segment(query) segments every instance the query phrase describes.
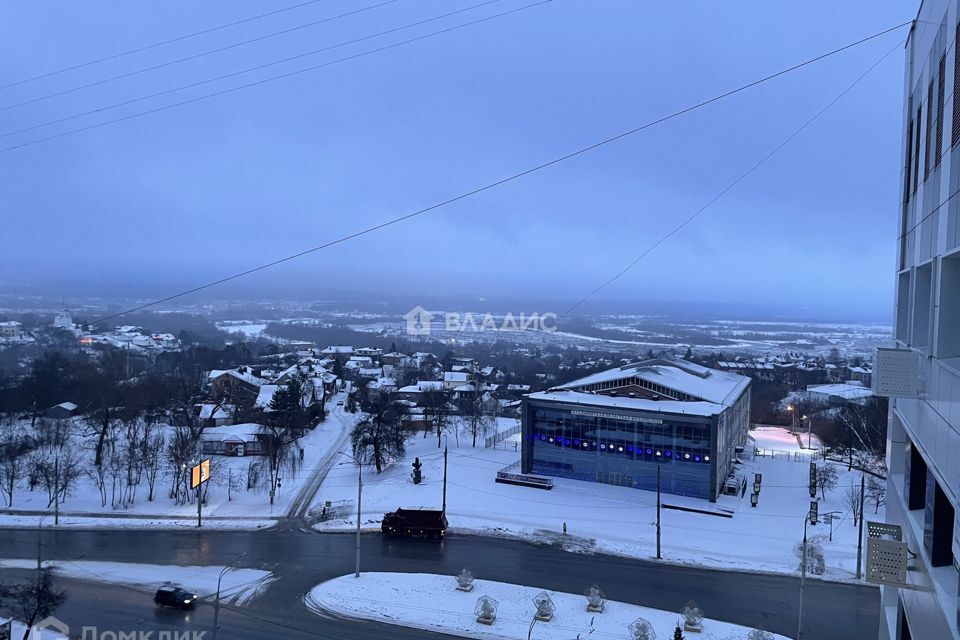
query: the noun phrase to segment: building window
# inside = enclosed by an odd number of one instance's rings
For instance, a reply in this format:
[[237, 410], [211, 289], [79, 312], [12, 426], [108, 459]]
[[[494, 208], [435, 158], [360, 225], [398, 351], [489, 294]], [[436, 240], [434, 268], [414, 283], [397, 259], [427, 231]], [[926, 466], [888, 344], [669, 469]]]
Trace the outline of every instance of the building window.
[[948, 498], [939, 485], [932, 472], [928, 469], [927, 477], [925, 514], [924, 521], [924, 545], [931, 558], [931, 567], [951, 566], [954, 561], [952, 549], [954, 520], [955, 514], [954, 509]]
[[917, 449], [908, 438], [906, 446], [904, 481], [904, 495], [907, 500], [908, 509], [912, 511], [924, 509], [926, 498], [927, 465]]
[[931, 154], [934, 130], [932, 126], [934, 113], [933, 109], [934, 101], [934, 81], [932, 78], [928, 86], [927, 101], [927, 115], [925, 132], [926, 142], [924, 157], [924, 181], [928, 178], [931, 167]]
[[953, 91], [952, 139], [952, 146], [956, 146], [960, 140], [960, 94], [957, 90], [960, 86], [960, 23], [958, 23], [956, 31], [955, 50], [955, 61]]
[[935, 151], [935, 166], [939, 167], [942, 155], [944, 121], [945, 61], [945, 53], [941, 58], [939, 63], [937, 81], [937, 101]]
[[904, 181], [904, 202], [909, 202], [910, 197], [911, 179], [911, 157], [913, 146], [914, 124], [912, 118], [908, 124], [907, 134], [906, 149], [905, 178]]
[[921, 125], [922, 119], [922, 107], [918, 106], [915, 122], [916, 124], [916, 133], [914, 141], [914, 160], [913, 164], [914, 168], [913, 175], [913, 192], [915, 193], [918, 187], [920, 168]]

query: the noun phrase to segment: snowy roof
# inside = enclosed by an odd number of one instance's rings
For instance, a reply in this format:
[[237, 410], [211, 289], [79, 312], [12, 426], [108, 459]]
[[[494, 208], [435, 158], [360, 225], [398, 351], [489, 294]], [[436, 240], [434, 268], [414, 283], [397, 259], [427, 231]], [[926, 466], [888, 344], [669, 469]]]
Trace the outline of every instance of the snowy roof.
[[686, 401], [658, 400], [613, 396], [561, 389], [553, 389], [548, 391], [532, 393], [525, 397], [531, 400], [544, 400], [593, 407], [600, 409], [619, 409], [650, 412], [702, 416], [719, 415], [727, 407], [723, 404], [701, 401], [692, 402]]
[[418, 381], [416, 384], [403, 387], [398, 390], [399, 393], [419, 393], [434, 390], [442, 390], [442, 382], [438, 381]]
[[807, 386], [807, 392], [812, 393], [839, 397], [847, 400], [853, 400], [866, 398], [874, 395], [872, 389], [865, 387], [861, 384], [841, 383], [833, 384], [811, 385]]
[[20, 327], [21, 323], [17, 321], [2, 321], [4, 322], [0, 322], [0, 327], [15, 328]]
[[468, 374], [465, 372], [450, 371], [444, 373], [444, 382], [467, 382], [468, 378]]
[[339, 345], [337, 346], [329, 346], [320, 351], [320, 353], [325, 354], [342, 354], [353, 353], [354, 350], [352, 346]]
[[231, 440], [247, 442], [252, 442], [257, 440], [257, 435], [261, 430], [260, 425], [253, 423], [246, 423], [237, 425], [216, 427], [204, 430], [201, 435], [201, 440], [221, 442]]
[[382, 374], [382, 368], [359, 368], [358, 373], [359, 376], [368, 377], [380, 377]]
[[73, 411], [77, 409], [78, 405], [72, 402], [64, 402], [59, 404], [55, 405], [57, 407], [62, 408], [68, 411]]
[[212, 370], [209, 374], [208, 379], [212, 381], [226, 375], [233, 377], [253, 386], [261, 386], [264, 382], [263, 380], [249, 373], [241, 373], [240, 371], [233, 369], [228, 370]]
[[231, 413], [234, 409], [233, 405], [218, 404], [210, 403], [205, 403], [200, 405], [200, 410], [198, 416], [199, 420], [218, 419], [228, 419], [231, 417]]
[[606, 382], [626, 381], [631, 378], [637, 378], [711, 403], [732, 404], [750, 383], [750, 378], [738, 374], [712, 369], [681, 360], [666, 359], [658, 358], [627, 365], [594, 374], [559, 386], [558, 389], [578, 389]]
[[274, 395], [279, 387], [279, 385], [273, 384], [266, 384], [261, 386], [255, 402], [255, 406], [263, 408], [270, 408]]

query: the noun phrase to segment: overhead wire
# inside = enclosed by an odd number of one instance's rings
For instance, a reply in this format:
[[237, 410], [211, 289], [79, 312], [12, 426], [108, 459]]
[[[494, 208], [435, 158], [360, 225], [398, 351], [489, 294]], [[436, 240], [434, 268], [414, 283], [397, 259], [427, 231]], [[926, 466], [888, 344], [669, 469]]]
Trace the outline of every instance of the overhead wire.
[[21, 85], [67, 72], [98, 64], [141, 52], [179, 42], [261, 19], [321, 2], [327, 0], [308, 0], [303, 2], [212, 27], [126, 50], [83, 62], [63, 67], [15, 81], [0, 85], [0, 90]]
[[306, 23], [297, 25], [267, 34], [186, 56], [181, 57], [75, 86], [0, 107], [0, 112], [6, 111], [52, 99], [119, 80], [128, 78], [216, 54], [250, 44], [266, 40], [362, 13], [401, 1], [399, 0], [384, 0], [384, 1]]
[[[169, 104], [134, 113], [17, 144], [0, 149], [0, 153], [4, 153], [153, 114], [284, 79], [403, 46], [548, 4], [554, 0], [540, 0], [523, 6], [400, 41], [308, 67], [267, 77], [241, 85], [230, 87]], [[253, 67], [180, 86], [95, 109], [1, 134], [0, 138], [29, 131], [176, 92], [237, 76], [364, 41], [418, 26], [501, 1], [497, 0], [486, 0], [478, 4], [401, 26]]]
[[630, 271], [650, 253], [697, 218], [785, 147], [804, 130], [838, 102], [896, 50], [902, 46], [902, 42], [898, 42], [895, 46], [872, 64], [830, 102], [797, 128], [783, 141], [725, 187], [721, 191], [693, 213], [660, 237], [652, 243], [631, 262], [624, 268], [582, 297], [559, 316], [562, 320], [585, 302]]
[[[825, 59], [911, 24], [907, 21], [857, 40], [704, 100], [575, 150], [420, 209], [379, 223], [309, 248], [209, 282], [96, 319], [93, 324], [106, 321], [155, 306], [247, 276], [377, 231], [423, 215], [449, 205], [469, 198], [595, 150], [734, 95]], [[808, 122], [800, 130], [807, 126]]]

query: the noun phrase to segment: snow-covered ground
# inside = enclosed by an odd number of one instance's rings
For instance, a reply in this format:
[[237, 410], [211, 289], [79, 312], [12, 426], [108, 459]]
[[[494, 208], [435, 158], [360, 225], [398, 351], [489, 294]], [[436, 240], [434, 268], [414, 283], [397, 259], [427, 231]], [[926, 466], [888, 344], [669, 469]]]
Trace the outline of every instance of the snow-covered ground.
[[[527, 637], [536, 608], [532, 600], [543, 591], [535, 588], [477, 579], [471, 592], [458, 592], [453, 576], [426, 574], [365, 573], [359, 579], [351, 575], [334, 579], [314, 587], [305, 597], [306, 606], [319, 613], [331, 612], [345, 616], [460, 636], [490, 640], [521, 640]], [[556, 592], [547, 592], [557, 608], [551, 621], [535, 623], [530, 637], [540, 639], [597, 637], [602, 638], [629, 638], [628, 626], [639, 618], [648, 621], [659, 638], [671, 638], [680, 613], [659, 610], [613, 601], [607, 602], [603, 614], [588, 613], [585, 596]], [[684, 635], [705, 640], [723, 640], [746, 637], [750, 629], [740, 626], [704, 618], [702, 633]], [[492, 625], [477, 624], [474, 609], [480, 596], [490, 596], [499, 603], [496, 618]], [[785, 638], [771, 633], [771, 638]]]
[[808, 454], [821, 448], [821, 442], [818, 436], [810, 433], [808, 449], [808, 436], [805, 432], [794, 434], [785, 428], [766, 426], [760, 426], [750, 430], [750, 436], [754, 438], [755, 444], [761, 455], [767, 455], [785, 453], [790, 454], [799, 453]]
[[[656, 493], [631, 488], [558, 478], [552, 491], [495, 483], [495, 472], [519, 460], [519, 453], [511, 448], [473, 448], [462, 434], [459, 446], [449, 437], [447, 513], [452, 531], [516, 537], [559, 544], [572, 551], [596, 551], [647, 558], [655, 555]], [[717, 515], [694, 513], [666, 508], [662, 510], [662, 553], [666, 561], [740, 570], [797, 573], [800, 561], [795, 548], [802, 539], [804, 519], [811, 503], [808, 491], [809, 462], [778, 458], [759, 458], [740, 467], [751, 486], [756, 472], [762, 473], [762, 487], [757, 508], [750, 507], [749, 492], [743, 497], [721, 496], [717, 503], [664, 494], [664, 505], [697, 508]], [[437, 448], [436, 438], [416, 435], [409, 440], [405, 457], [377, 475], [372, 468], [363, 467], [363, 527], [376, 531], [384, 513], [400, 507], [440, 507], [442, 500], [443, 450]], [[820, 514], [838, 511], [831, 542], [827, 524], [810, 526], [810, 539], [823, 547], [827, 577], [846, 580], [854, 574], [858, 535], [844, 497], [851, 483], [860, 484], [860, 473], [848, 473], [844, 465], [835, 465], [839, 474], [838, 484], [819, 505]], [[317, 495], [317, 503], [343, 501], [343, 517], [314, 525], [320, 531], [347, 531], [355, 527], [356, 466], [345, 459], [331, 470]], [[424, 484], [414, 485], [410, 476], [415, 456], [423, 463]], [[882, 519], [883, 509], [875, 516], [873, 505], [867, 504], [868, 519]], [[569, 533], [561, 533], [565, 522]]]
[[[344, 412], [343, 407], [336, 404], [343, 396], [334, 396], [328, 403], [327, 419], [305, 435], [297, 445], [303, 449], [303, 460], [299, 468], [281, 472], [282, 483], [271, 506], [266, 486], [247, 488], [247, 479], [251, 464], [265, 459], [254, 456], [211, 456], [211, 478], [206, 489], [206, 501], [203, 507], [204, 526], [210, 528], [243, 528], [254, 529], [275, 524], [275, 518], [285, 516], [303, 490], [309, 490], [310, 479], [317, 473], [321, 473], [332, 452], [341, 449], [358, 416]], [[156, 483], [154, 499], [150, 502], [145, 479], [137, 486], [134, 503], [112, 508], [111, 489], [107, 487], [107, 505], [103, 506], [100, 493], [92, 473], [92, 454], [88, 439], [74, 434], [81, 457], [81, 474], [74, 482], [65, 501], [60, 504], [60, 526], [146, 527], [179, 527], [196, 525], [197, 503], [176, 504], [169, 496], [172, 475], [164, 463]], [[37, 526], [37, 512], [50, 512], [42, 523], [49, 526], [54, 520], [46, 489], [39, 485], [31, 492], [24, 477], [14, 492], [12, 509], [0, 501], [5, 513], [0, 514], [0, 526]]]
[[[125, 585], [147, 591], [153, 591], [166, 584], [172, 584], [205, 598], [216, 594], [218, 577], [224, 566], [177, 566], [77, 560], [73, 561], [56, 560], [44, 562], [44, 566], [51, 567], [55, 574], [72, 579]], [[220, 592], [222, 602], [243, 606], [259, 595], [274, 579], [272, 572], [247, 568], [230, 568], [223, 576]], [[36, 569], [35, 561], [20, 559], [0, 559], [0, 569]]]

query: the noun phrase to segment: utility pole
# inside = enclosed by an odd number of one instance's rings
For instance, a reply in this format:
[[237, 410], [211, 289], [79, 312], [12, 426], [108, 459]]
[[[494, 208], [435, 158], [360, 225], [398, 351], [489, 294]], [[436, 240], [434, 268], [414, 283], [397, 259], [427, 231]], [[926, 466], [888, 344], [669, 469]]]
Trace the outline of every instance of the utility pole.
[[362, 511], [361, 507], [362, 493], [362, 464], [361, 466], [358, 461], [358, 501], [357, 516], [356, 539], [356, 558], [355, 577], [360, 578], [360, 545], [361, 517]]
[[865, 497], [865, 477], [863, 473], [861, 475], [860, 502], [860, 515], [857, 552], [857, 558], [856, 579], [860, 580], [862, 576], [862, 556], [863, 534], [864, 507]]
[[59, 473], [59, 456], [57, 455], [55, 459], [55, 493], [54, 497], [55, 511], [55, 526], [59, 526], [59, 497], [60, 489], [59, 480], [60, 482]]
[[197, 523], [198, 528], [202, 526], [202, 483], [197, 488], [198, 524]]
[[42, 544], [41, 540], [42, 528], [42, 517], [38, 520], [37, 537], [37, 564], [38, 586], [40, 581], [41, 565], [41, 548]]
[[661, 560], [661, 465], [659, 461], [657, 463], [657, 493], [656, 514], [657, 518], [656, 525], [656, 558]]
[[799, 606], [797, 631], [796, 640], [801, 640], [802, 636], [801, 634], [803, 613], [803, 599], [805, 587], [805, 583], [807, 564], [807, 526], [810, 517], [808, 512], [804, 517], [804, 532], [802, 544], [801, 578], [800, 587]]
[[445, 445], [444, 452], [444, 469], [443, 486], [442, 509], [442, 513], [445, 517], [446, 511], [446, 504], [447, 482], [447, 471], [448, 453], [448, 449]]

